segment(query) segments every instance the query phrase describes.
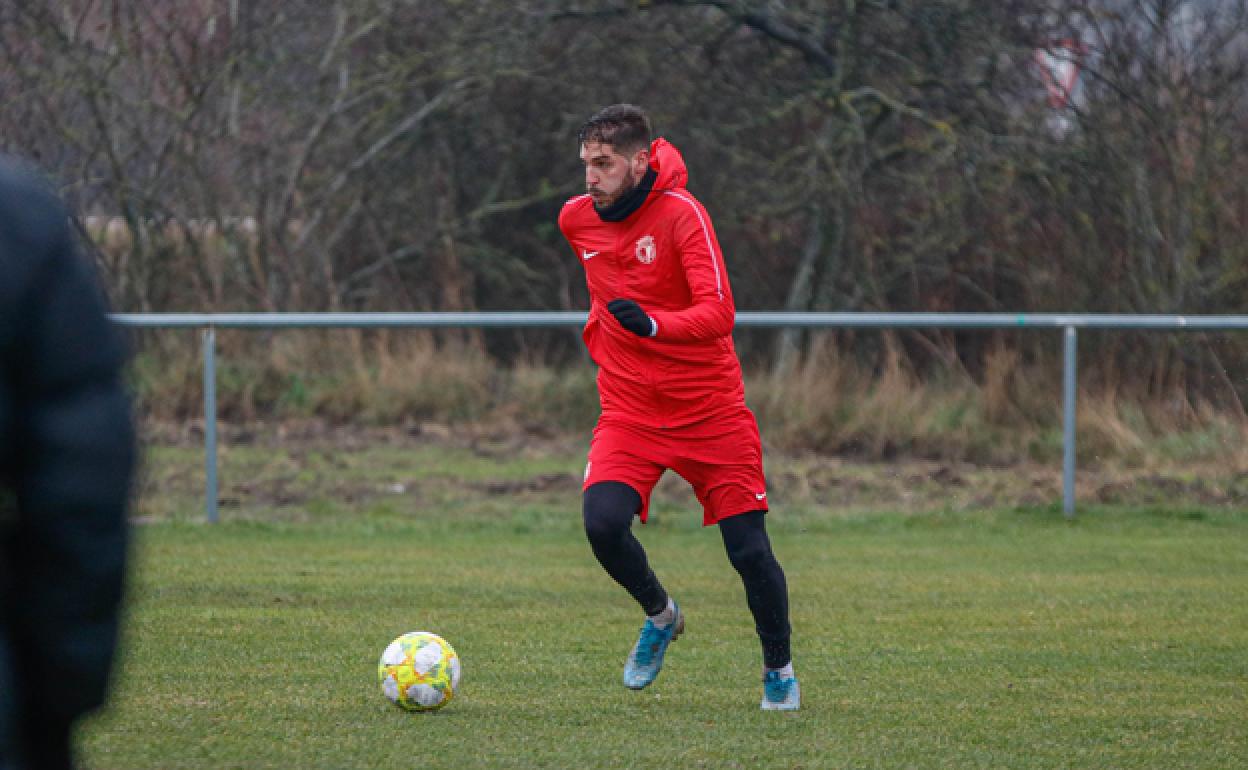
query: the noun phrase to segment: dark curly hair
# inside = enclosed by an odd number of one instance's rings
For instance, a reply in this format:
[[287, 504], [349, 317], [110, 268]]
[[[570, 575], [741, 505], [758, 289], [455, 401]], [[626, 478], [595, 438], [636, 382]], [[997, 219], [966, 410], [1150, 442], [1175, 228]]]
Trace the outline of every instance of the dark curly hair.
[[610, 145], [623, 154], [627, 154], [649, 148], [651, 141], [651, 126], [648, 116], [642, 108], [629, 104], [617, 104], [603, 108], [582, 125], [578, 133], [578, 142], [583, 145], [588, 142], [597, 142]]

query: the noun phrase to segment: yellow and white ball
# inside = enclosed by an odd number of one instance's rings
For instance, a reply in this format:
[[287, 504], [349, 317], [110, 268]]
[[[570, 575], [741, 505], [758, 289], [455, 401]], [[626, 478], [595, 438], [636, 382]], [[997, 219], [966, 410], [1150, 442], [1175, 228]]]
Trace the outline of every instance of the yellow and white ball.
[[461, 673], [460, 661], [452, 646], [438, 635], [423, 631], [405, 633], [394, 640], [384, 651], [379, 662], [378, 672], [383, 694], [392, 702], [407, 711], [434, 711], [447, 704], [458, 689]]

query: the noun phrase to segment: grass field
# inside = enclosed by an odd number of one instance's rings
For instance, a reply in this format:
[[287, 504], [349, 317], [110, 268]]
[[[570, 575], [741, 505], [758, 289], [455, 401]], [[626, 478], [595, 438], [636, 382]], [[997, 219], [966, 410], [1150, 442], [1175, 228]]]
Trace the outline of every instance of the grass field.
[[[629, 600], [598, 568], [581, 536], [575, 478], [577, 448], [537, 454], [494, 448], [412, 450], [372, 446], [350, 452], [232, 448], [226, 456], [224, 496], [234, 496], [218, 526], [198, 524], [194, 451], [174, 447], [150, 452], [122, 659], [111, 708], [87, 723], [81, 749], [90, 768], [614, 767], [1225, 768], [1244, 766], [1248, 746], [1248, 514], [1235, 507], [1088, 506], [1070, 523], [1051, 505], [979, 509], [960, 497], [921, 511], [838, 507], [810, 493], [777, 496], [770, 525], [775, 548], [789, 575], [803, 710], [795, 714], [759, 713], [758, 649], [737, 577], [677, 484], [658, 496], [654, 523], [639, 530], [657, 571], [687, 612], [689, 625], [654, 686], [637, 694], [621, 687], [620, 668], [641, 619]], [[414, 629], [435, 630], [453, 642], [465, 664], [462, 692], [444, 711], [430, 715], [406, 715], [383, 699], [376, 680], [376, 661], [391, 638]]]

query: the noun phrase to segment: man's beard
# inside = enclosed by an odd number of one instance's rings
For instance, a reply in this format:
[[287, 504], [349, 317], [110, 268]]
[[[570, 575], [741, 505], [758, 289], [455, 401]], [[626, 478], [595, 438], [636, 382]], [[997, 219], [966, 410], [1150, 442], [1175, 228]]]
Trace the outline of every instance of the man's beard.
[[[595, 198], [594, 205], [599, 209], [607, 209], [633, 190], [637, 187], [637, 182], [630, 173], [625, 178], [621, 186], [611, 198], [601, 203]], [[593, 197], [596, 191], [594, 188], [590, 188], [586, 191]]]

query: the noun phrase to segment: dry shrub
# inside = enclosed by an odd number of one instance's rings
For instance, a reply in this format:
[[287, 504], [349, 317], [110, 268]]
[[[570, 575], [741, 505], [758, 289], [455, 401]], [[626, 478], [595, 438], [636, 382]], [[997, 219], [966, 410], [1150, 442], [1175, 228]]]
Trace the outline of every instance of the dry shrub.
[[[527, 359], [502, 367], [468, 338], [445, 338], [428, 331], [321, 330], [248, 332], [218, 331], [218, 401], [221, 418], [232, 421], [317, 417], [339, 423], [392, 426], [409, 420], [484, 425], [550, 434], [582, 433], [591, 427], [598, 413], [593, 367], [582, 361], [558, 366]], [[1061, 453], [1060, 368], [1053, 362], [1023, 364], [1018, 353], [1000, 345], [987, 355], [981, 381], [973, 381], [962, 371], [919, 376], [895, 346], [885, 343], [874, 365], [846, 354], [833, 338], [815, 345], [788, 375], [747, 371], [747, 400], [756, 413], [769, 447], [885, 460], [896, 456], [1006, 464], [1030, 459], [1051, 462]], [[1111, 463], [1140, 466], [1190, 457], [1242, 466], [1248, 457], [1248, 423], [1235, 412], [1176, 390], [1161, 398], [1103, 386], [1078, 394], [1078, 448], [1082, 467]], [[158, 420], [192, 423], [202, 417], [202, 355], [197, 336], [189, 333], [146, 334], [131, 373], [142, 413]]]
[[1013, 395], [1019, 384], [1021, 355], [1017, 349], [1006, 347], [999, 338], [985, 356], [983, 382], [980, 388], [984, 418], [992, 424], [1006, 424], [1017, 421], [1018, 413], [1013, 400]]
[[1124, 411], [1116, 393], [1111, 390], [1093, 395], [1082, 391], [1077, 395], [1076, 436], [1082, 455], [1094, 461], [1109, 457], [1122, 457], [1132, 461], [1138, 460], [1148, 449], [1150, 432], [1138, 417], [1145, 415], [1143, 411], [1130, 410]]
[[507, 391], [508, 397], [499, 409], [531, 430], [539, 430], [555, 433], [567, 431], [585, 431], [592, 427], [600, 411], [595, 382], [596, 369], [584, 364], [556, 367], [531, 361], [522, 361], [511, 367]]
[[1193, 397], [1185, 391], [1173, 391], [1161, 397], [1148, 398], [1140, 394], [1126, 395], [1120, 390], [1079, 393], [1077, 437], [1080, 460], [1093, 466], [1100, 464], [1149, 468], [1162, 467], [1177, 460], [1209, 463], [1236, 470], [1248, 467], [1248, 424], [1236, 410], [1220, 407], [1208, 399]]
[[417, 332], [403, 335], [377, 335], [373, 359], [377, 363], [371, 366], [362, 358], [357, 362], [350, 395], [361, 403], [360, 415], [365, 421], [376, 423], [396, 422], [406, 418], [475, 421], [486, 417], [490, 407], [491, 384], [496, 368], [481, 349], [455, 341], [441, 345], [430, 332]]
[[872, 367], [844, 354], [833, 339], [819, 342], [790, 375], [755, 377], [749, 380], [747, 392], [770, 444], [781, 447], [835, 453], [846, 453], [870, 459], [881, 459], [903, 454], [949, 458], [967, 458], [994, 455], [996, 442], [985, 433], [977, 389], [963, 378], [930, 378], [924, 383], [901, 354], [899, 347], [886, 338], [878, 365]]

